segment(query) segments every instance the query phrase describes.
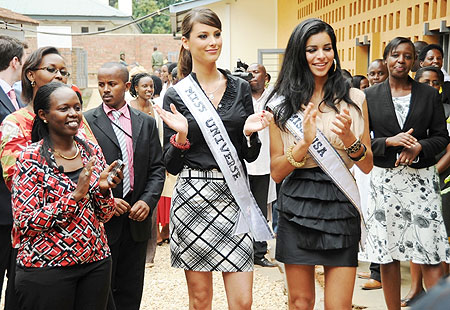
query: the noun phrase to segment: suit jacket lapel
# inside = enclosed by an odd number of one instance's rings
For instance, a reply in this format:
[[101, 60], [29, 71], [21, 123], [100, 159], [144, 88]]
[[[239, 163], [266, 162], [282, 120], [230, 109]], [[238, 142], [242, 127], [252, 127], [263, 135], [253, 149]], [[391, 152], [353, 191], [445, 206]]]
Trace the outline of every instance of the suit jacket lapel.
[[112, 127], [111, 121], [104, 111], [101, 103], [96, 109], [94, 112], [94, 116], [95, 118], [94, 123], [117, 147], [120, 148], [120, 146], [114, 131]]
[[142, 124], [143, 126], [143, 121], [140, 115], [131, 107], [129, 107], [131, 122], [132, 126], [132, 130], [133, 150], [133, 154], [135, 153], [136, 147], [138, 143], [138, 139], [141, 132]]
[[0, 87], [0, 101], [3, 106], [11, 113], [15, 112], [16, 110], [13, 105], [11, 101], [4, 91]]

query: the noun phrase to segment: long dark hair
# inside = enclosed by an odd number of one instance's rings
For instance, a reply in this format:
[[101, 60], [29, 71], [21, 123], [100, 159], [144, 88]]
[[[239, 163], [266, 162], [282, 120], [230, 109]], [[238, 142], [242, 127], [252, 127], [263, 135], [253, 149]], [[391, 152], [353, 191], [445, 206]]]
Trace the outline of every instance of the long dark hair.
[[[192, 10], [187, 13], [183, 19], [181, 27], [182, 36], [188, 39], [190, 38], [190, 34], [195, 23], [203, 24], [217, 28], [221, 30], [221, 22], [219, 18], [216, 13], [209, 9], [205, 8], [198, 8]], [[181, 79], [185, 77], [191, 73], [192, 69], [192, 57], [190, 51], [185, 49], [182, 45], [180, 50], [178, 64], [178, 78]]]
[[[45, 123], [39, 116], [39, 111], [42, 110], [47, 114], [50, 110], [52, 95], [55, 91], [61, 88], [67, 88], [73, 91], [71, 87], [63, 83], [59, 82], [51, 82], [39, 88], [34, 99], [33, 104], [34, 113], [36, 114], [33, 124], [31, 138], [33, 143], [42, 140], [43, 140], [43, 144], [40, 152], [50, 166], [57, 168], [56, 163], [51, 160], [50, 154], [48, 150], [53, 148], [53, 146], [49, 134], [48, 123]], [[74, 135], [74, 140], [81, 144], [86, 151], [91, 157], [92, 151], [86, 142]]]
[[334, 58], [335, 64], [332, 65], [328, 73], [328, 77], [324, 87], [324, 97], [319, 106], [324, 103], [338, 113], [336, 105], [342, 100], [353, 106], [360, 111], [359, 107], [350, 99], [349, 92], [350, 85], [346, 84], [342, 75], [336, 44], [336, 38], [333, 29], [330, 25], [319, 19], [315, 18], [311, 18], [304, 21], [297, 26], [291, 35], [286, 48], [282, 67], [272, 93], [270, 94], [269, 99], [276, 94], [283, 96], [286, 100], [274, 110], [275, 121], [278, 126], [284, 130], [286, 121], [304, 105], [308, 104], [314, 92], [315, 86], [315, 81], [312, 73], [309, 69], [308, 63], [306, 57], [306, 41], [313, 35], [324, 32], [328, 34], [331, 40], [334, 53]]
[[27, 76], [28, 72], [38, 69], [42, 61], [43, 57], [49, 54], [56, 54], [60, 56], [62, 55], [59, 52], [55, 47], [48, 46], [39, 48], [35, 51], [28, 57], [24, 63], [22, 70], [21, 76], [22, 90], [22, 98], [26, 104], [33, 100], [33, 87], [30, 81]]

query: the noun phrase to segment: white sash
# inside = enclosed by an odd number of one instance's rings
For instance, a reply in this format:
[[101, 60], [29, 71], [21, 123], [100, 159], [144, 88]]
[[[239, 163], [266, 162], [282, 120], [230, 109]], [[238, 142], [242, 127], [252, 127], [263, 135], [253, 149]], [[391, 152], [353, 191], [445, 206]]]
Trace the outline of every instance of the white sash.
[[[361, 210], [360, 194], [355, 179], [340, 156], [321, 131], [317, 128], [316, 137], [308, 148], [308, 152], [320, 167], [333, 181], [336, 185], [346, 196], [359, 212], [361, 220], [361, 240], [360, 245], [363, 247], [367, 232], [364, 219]], [[291, 134], [298, 140], [303, 139], [303, 128], [302, 124], [303, 118], [303, 113], [300, 111], [292, 115], [286, 123], [286, 127]], [[272, 110], [285, 99], [283, 98], [285, 97], [278, 96], [266, 104]]]
[[217, 112], [197, 83], [196, 83], [191, 74], [177, 83], [174, 87], [177, 92], [197, 122], [208, 145], [220, 169], [223, 174], [227, 184], [240, 209], [239, 217], [234, 229], [234, 234], [246, 233], [250, 231], [256, 241], [263, 241], [272, 239], [273, 235], [268, 225], [251, 192], [247, 176], [242, 166], [241, 162], [224, 126]]

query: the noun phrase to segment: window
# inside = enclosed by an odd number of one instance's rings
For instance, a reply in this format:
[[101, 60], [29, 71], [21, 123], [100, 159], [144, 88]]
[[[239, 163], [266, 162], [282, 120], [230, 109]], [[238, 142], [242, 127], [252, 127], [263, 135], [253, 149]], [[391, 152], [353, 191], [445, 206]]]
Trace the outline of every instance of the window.
[[400, 11], [397, 11], [396, 14], [396, 28], [397, 30], [400, 26]]
[[85, 26], [87, 27], [81, 27], [81, 33], [88, 33], [89, 31], [89, 27]]
[[412, 20], [411, 22], [412, 14], [412, 7], [408, 8], [407, 10], [406, 25], [409, 26], [411, 26]]
[[98, 27], [97, 31], [98, 30], [99, 31], [103, 31], [107, 29], [104, 27]]
[[440, 13], [440, 17], [444, 17], [446, 16], [447, 6], [447, 0], [441, 0]]
[[417, 5], [415, 6], [414, 19], [414, 24], [418, 24], [419, 22], [419, 9], [420, 9], [419, 5]]
[[437, 0], [433, 0], [432, 5], [432, 19], [436, 19], [437, 13]]
[[428, 21], [429, 13], [429, 3], [427, 2], [424, 3], [423, 12], [423, 21]]

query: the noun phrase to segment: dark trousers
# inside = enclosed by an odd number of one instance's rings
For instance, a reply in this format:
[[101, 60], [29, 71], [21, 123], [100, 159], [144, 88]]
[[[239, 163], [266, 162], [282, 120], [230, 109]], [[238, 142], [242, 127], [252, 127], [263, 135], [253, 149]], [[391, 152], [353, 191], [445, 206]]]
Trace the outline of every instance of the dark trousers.
[[[269, 174], [265, 175], [249, 175], [250, 186], [252, 193], [255, 198], [257, 203], [263, 214], [266, 219], [267, 217], [267, 205], [270, 176]], [[262, 259], [267, 252], [267, 242], [263, 241], [264, 242], [258, 242], [254, 241], [253, 245], [254, 249], [254, 259]]]
[[379, 282], [381, 282], [380, 264], [375, 263], [371, 263], [370, 266], [370, 278], [375, 280]]
[[20, 267], [16, 267], [16, 277], [15, 281], [18, 300], [21, 310], [50, 310], [54, 309], [63, 310], [102, 310], [106, 309], [111, 277], [111, 259], [108, 258], [103, 260], [96, 262], [65, 267], [24, 268]]
[[131, 235], [129, 221], [126, 220], [119, 240], [113, 244], [109, 245], [111, 250], [113, 263], [112, 272], [112, 280], [111, 285], [113, 301], [108, 301], [108, 310], [139, 310], [142, 296], [144, 279], [147, 241], [141, 242], [135, 242]]
[[11, 235], [12, 225], [0, 225], [0, 291], [1, 292], [3, 287], [3, 283], [5, 272], [8, 279], [6, 288], [5, 299], [5, 310], [13, 310], [17, 309], [17, 299], [16, 295], [14, 282], [15, 276], [16, 260], [17, 250], [12, 248], [11, 239]]

